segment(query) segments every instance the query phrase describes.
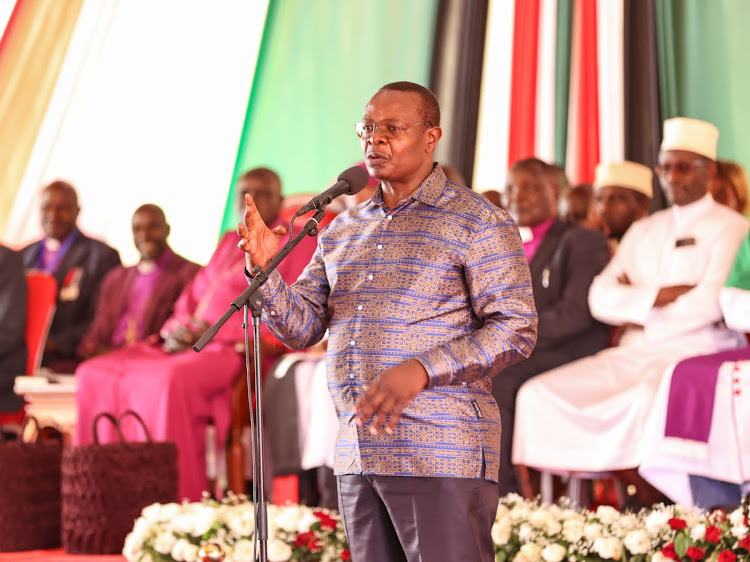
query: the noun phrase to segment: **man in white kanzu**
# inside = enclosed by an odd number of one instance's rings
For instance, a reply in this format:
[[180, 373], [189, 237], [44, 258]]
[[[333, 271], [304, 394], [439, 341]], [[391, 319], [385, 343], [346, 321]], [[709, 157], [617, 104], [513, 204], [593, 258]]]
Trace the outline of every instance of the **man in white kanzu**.
[[523, 385], [518, 393], [513, 456], [513, 463], [548, 470], [592, 472], [636, 468], [642, 460], [641, 437], [662, 375], [669, 364], [686, 357], [741, 347], [745, 338], [724, 325], [718, 297], [748, 229], [748, 221], [736, 212], [713, 201], [707, 187], [714, 172], [719, 131], [710, 123], [684, 118], [666, 120], [657, 171], [663, 189], [674, 206], [635, 222], [624, 236], [614, 258], [594, 280], [589, 293], [590, 313], [602, 322], [621, 327], [622, 334], [617, 346], [542, 374]]

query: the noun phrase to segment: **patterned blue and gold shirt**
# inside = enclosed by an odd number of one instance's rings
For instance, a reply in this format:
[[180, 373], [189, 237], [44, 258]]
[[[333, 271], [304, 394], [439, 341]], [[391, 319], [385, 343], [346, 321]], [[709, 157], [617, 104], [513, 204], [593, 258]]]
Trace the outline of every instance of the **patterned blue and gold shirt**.
[[[491, 377], [530, 354], [535, 344], [537, 320], [528, 266], [516, 227], [509, 215], [469, 189], [448, 181], [438, 165], [412, 195], [390, 210], [384, 204], [379, 186], [371, 200], [339, 215], [320, 235], [312, 261], [290, 289], [275, 271], [261, 290], [265, 301], [264, 320], [272, 333], [291, 348], [304, 348], [316, 343], [330, 330], [327, 358], [328, 383], [340, 422], [334, 467], [337, 474], [432, 476], [497, 479], [499, 458], [500, 415], [491, 393]], [[405, 409], [393, 434], [370, 435], [368, 425], [357, 427], [351, 412], [366, 386], [383, 370], [412, 358], [422, 362], [431, 382]]]

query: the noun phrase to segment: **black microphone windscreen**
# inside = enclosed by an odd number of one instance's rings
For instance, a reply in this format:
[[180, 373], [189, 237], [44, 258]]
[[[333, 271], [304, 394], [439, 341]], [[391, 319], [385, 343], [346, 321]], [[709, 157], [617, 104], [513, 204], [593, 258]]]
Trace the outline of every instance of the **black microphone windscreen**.
[[351, 186], [348, 195], [352, 195], [358, 193], [366, 186], [370, 179], [369, 175], [365, 168], [361, 166], [353, 166], [340, 174], [337, 179], [340, 181], [344, 180]]

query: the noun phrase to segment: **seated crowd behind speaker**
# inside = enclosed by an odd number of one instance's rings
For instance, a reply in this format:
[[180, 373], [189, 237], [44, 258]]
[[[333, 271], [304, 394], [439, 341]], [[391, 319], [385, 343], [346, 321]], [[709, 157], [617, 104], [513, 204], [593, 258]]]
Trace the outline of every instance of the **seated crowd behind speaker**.
[[748, 221], [737, 212], [715, 202], [709, 192], [709, 182], [714, 177], [718, 131], [711, 123], [678, 117], [665, 122], [658, 169], [660, 182], [673, 206], [634, 223], [625, 234], [613, 258], [592, 284], [588, 300], [593, 317], [622, 329], [617, 346], [538, 375], [522, 386], [517, 397], [513, 462], [552, 471], [602, 472], [637, 468], [641, 462], [643, 429], [664, 371], [672, 362], [697, 353], [710, 353], [742, 346], [745, 338], [724, 325], [718, 299], [740, 245], [748, 231]]
[[535, 303], [538, 315], [538, 333], [536, 346], [530, 357], [504, 370], [493, 379], [493, 394], [500, 408], [502, 424], [499, 482], [501, 495], [518, 491], [510, 461], [515, 410], [515, 397], [519, 387], [528, 379], [541, 372], [594, 353], [606, 347], [609, 341], [609, 327], [593, 319], [588, 309], [587, 296], [592, 280], [606, 264], [609, 258], [606, 238], [603, 233], [577, 225], [558, 217], [558, 201], [560, 185], [559, 170], [537, 159], [526, 159], [515, 163], [508, 172], [504, 193], [504, 205], [521, 229], [523, 245], [530, 268]]
[[[166, 242], [170, 230], [162, 209], [151, 204], [140, 207], [133, 216], [134, 242], [141, 256], [140, 264], [127, 268], [120, 266], [117, 251], [81, 233], [76, 226], [79, 209], [75, 188], [66, 182], [56, 181], [43, 188], [41, 215], [45, 237], [20, 252], [28, 268], [40, 268], [56, 276], [60, 285], [59, 306], [43, 362], [49, 367], [65, 371], [84, 359], [147, 340], [122, 355], [104, 355], [101, 362], [89, 362], [78, 371], [80, 384], [89, 390], [81, 394], [78, 407], [92, 414], [107, 407], [102, 397], [116, 388], [130, 387], [129, 406], [135, 407], [143, 390], [160, 371], [196, 371], [183, 365], [196, 354], [180, 354], [192, 345], [216, 316], [235, 294], [215, 298], [217, 281], [233, 271], [230, 247], [236, 239], [232, 233], [225, 235], [205, 271], [203, 284], [194, 284], [182, 293], [183, 320], [176, 313], [158, 334], [164, 322], [174, 311], [174, 303], [200, 267], [173, 253]], [[533, 158], [516, 163], [510, 170], [502, 204], [532, 238], [524, 241], [533, 281], [540, 322], [537, 347], [529, 359], [510, 368], [494, 379], [494, 390], [503, 418], [500, 494], [518, 490], [510, 462], [516, 394], [521, 384], [535, 375], [606, 348], [610, 329], [592, 317], [586, 300], [590, 283], [608, 261], [603, 236], [557, 217], [558, 199], [566, 185], [563, 170]], [[601, 163], [597, 168], [590, 210], [580, 224], [605, 232], [613, 254], [630, 224], [646, 215], [651, 192], [651, 171], [637, 163]], [[18, 254], [0, 246], [1, 272], [10, 279], [3, 286], [0, 314], [3, 328], [15, 334], [0, 343], [0, 411], [16, 411], [22, 401], [12, 393], [13, 377], [21, 373], [25, 362], [22, 322], [25, 318], [25, 284]], [[195, 498], [203, 481], [201, 429], [214, 415], [217, 400], [195, 414], [201, 421], [178, 420], [198, 432], [181, 443], [181, 460], [187, 460], [180, 494]], [[747, 209], [747, 177], [741, 167], [731, 162], [718, 161], [716, 172], [706, 184], [714, 199], [742, 213]], [[253, 170], [240, 179], [240, 195], [262, 183], [273, 186], [275, 174], [269, 170]], [[221, 378], [222, 393], [231, 387], [231, 380], [242, 366], [215, 364], [209, 372], [224, 371], [230, 378]], [[244, 290], [242, 252], [235, 252], [240, 274], [233, 277], [230, 292]], [[273, 189], [257, 197], [259, 203], [268, 194], [270, 216], [281, 202], [279, 181], [278, 200]], [[89, 429], [77, 428], [77, 443], [90, 442]], [[235, 329], [222, 349], [229, 349], [240, 340]], [[294, 260], [299, 273], [313, 251], [312, 245], [307, 256]], [[152, 400], [135, 408], [159, 409]], [[269, 343], [264, 348], [277, 355], [278, 344]], [[161, 437], [174, 439], [171, 427]], [[111, 404], [115, 414], [126, 405]], [[550, 322], [563, 313], [564, 321]], [[206, 300], [215, 308], [208, 314]], [[238, 359], [233, 351], [222, 355]], [[149, 373], [136, 375], [144, 367]], [[216, 275], [211, 284], [209, 271]]]
[[[229, 232], [224, 235], [207, 265], [198, 272], [176, 301], [173, 314], [161, 327], [158, 336], [85, 361], [76, 369], [78, 421], [75, 429], [74, 444], [92, 443], [91, 421], [99, 411], [108, 411], [116, 415], [127, 409], [135, 410], [145, 420], [155, 440], [175, 440], [179, 449], [179, 495], [197, 501], [206, 488], [205, 465], [205, 433], [209, 422], [216, 427], [216, 443], [225, 443], [231, 417], [232, 382], [243, 373], [244, 357], [237, 351], [244, 340], [241, 314], [233, 315], [215, 337], [199, 354], [190, 349], [208, 327], [218, 320], [230, 304], [247, 286], [243, 273], [244, 253], [237, 248], [237, 233]], [[251, 193], [265, 218], [276, 227], [282, 225], [278, 218], [282, 202], [280, 178], [271, 170], [258, 168], [243, 175], [238, 182], [238, 204], [244, 208], [244, 194]], [[291, 255], [278, 268], [286, 281], [293, 282], [308, 262], [315, 248], [315, 239], [307, 236]], [[265, 371], [284, 348], [264, 330], [263, 346]], [[138, 428], [125, 428], [126, 435], [141, 440], [143, 436]], [[103, 424], [101, 434], [108, 439], [114, 437], [110, 428]]]

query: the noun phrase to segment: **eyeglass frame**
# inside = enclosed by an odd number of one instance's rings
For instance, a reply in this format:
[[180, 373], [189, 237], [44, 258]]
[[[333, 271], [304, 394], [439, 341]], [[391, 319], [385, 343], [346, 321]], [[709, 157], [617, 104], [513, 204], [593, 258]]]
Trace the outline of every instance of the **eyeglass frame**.
[[[394, 134], [391, 132], [387, 132], [382, 128], [387, 124], [372, 122], [373, 129], [369, 136], [363, 137], [357, 130], [360, 126], [364, 127], [366, 123], [365, 121], [360, 121], [355, 124], [355, 132], [361, 140], [370, 140], [379, 129], [386, 139], [392, 140], [397, 137], [400, 133], [407, 131], [408, 127], [419, 125], [427, 125], [429, 129], [433, 126], [430, 121], [412, 123], [410, 124], [398, 124], [398, 132]], [[392, 123], [390, 124], [394, 125], [397, 123]]]
[[[668, 172], [665, 168], [658, 164], [654, 166], [654, 170], [659, 177], [665, 177], [672, 171], [678, 172], [682, 175], [688, 174], [694, 168], [707, 167], [713, 162], [700, 159], [696, 159], [688, 162], [678, 162], [671, 166], [670, 167]], [[689, 166], [689, 168], [683, 170], [682, 168], [686, 167]]]

